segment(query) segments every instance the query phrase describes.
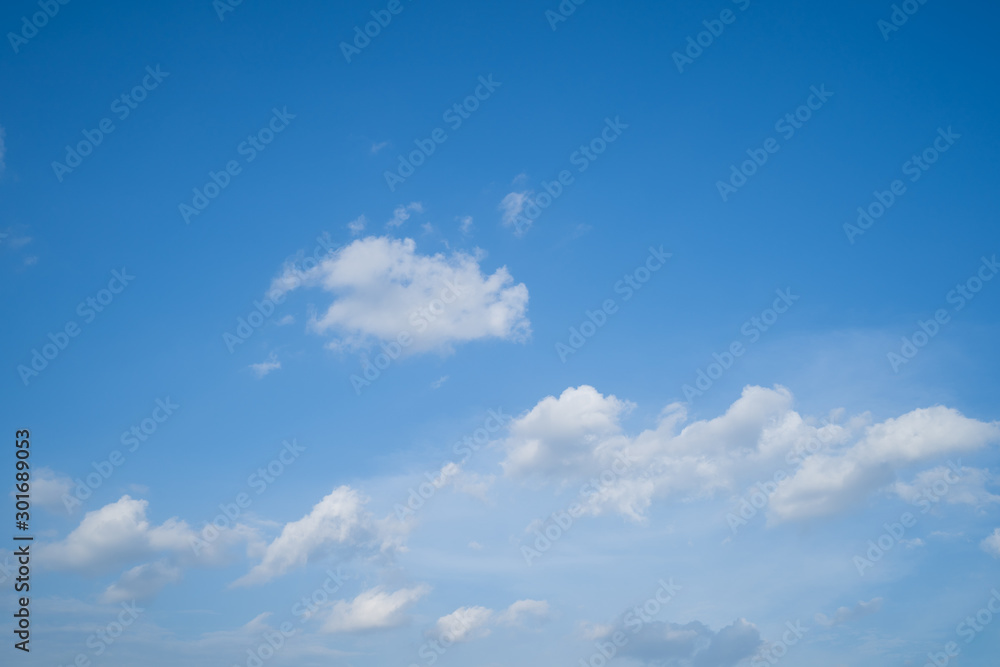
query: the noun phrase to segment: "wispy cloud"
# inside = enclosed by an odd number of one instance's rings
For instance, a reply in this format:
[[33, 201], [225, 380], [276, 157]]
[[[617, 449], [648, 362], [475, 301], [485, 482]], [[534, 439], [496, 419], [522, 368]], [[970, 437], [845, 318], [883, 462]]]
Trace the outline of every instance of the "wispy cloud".
[[413, 202], [405, 206], [398, 206], [394, 209], [393, 218], [386, 223], [386, 227], [391, 228], [397, 228], [403, 225], [411, 216], [411, 212], [422, 213], [424, 209], [420, 202]]
[[251, 364], [250, 367], [259, 379], [264, 377], [273, 371], [281, 369], [281, 364], [277, 359], [273, 352], [269, 357], [267, 361], [259, 363]]
[[521, 215], [524, 209], [531, 200], [532, 191], [528, 190], [519, 192], [515, 191], [508, 194], [504, 197], [499, 206], [502, 213], [502, 221], [505, 226], [513, 226]]
[[366, 216], [362, 215], [347, 224], [348, 229], [352, 235], [357, 236], [363, 232], [367, 224]]

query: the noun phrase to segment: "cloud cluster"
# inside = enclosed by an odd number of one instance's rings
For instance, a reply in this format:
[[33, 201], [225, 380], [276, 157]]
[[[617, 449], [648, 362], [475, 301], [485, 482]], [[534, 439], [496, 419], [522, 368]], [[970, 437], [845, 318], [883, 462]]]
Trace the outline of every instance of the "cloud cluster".
[[73, 572], [91, 576], [113, 571], [132, 563], [152, 558], [156, 559], [128, 570], [102, 594], [102, 601], [110, 602], [151, 597], [167, 584], [179, 581], [183, 567], [203, 567], [224, 565], [234, 547], [257, 543], [256, 531], [242, 523], [219, 531], [217, 538], [210, 542], [201, 541], [203, 547], [196, 550], [191, 546], [200, 536], [185, 522], [172, 517], [157, 526], [147, 519], [148, 502], [125, 495], [115, 502], [85, 514], [79, 525], [62, 540], [37, 546], [39, 564], [49, 569]]
[[413, 341], [400, 350], [403, 355], [431, 351], [450, 352], [454, 344], [493, 338], [522, 343], [530, 334], [530, 324], [527, 318], [528, 291], [524, 284], [516, 284], [506, 267], [499, 268], [491, 275], [484, 275], [476, 257], [463, 253], [419, 255], [414, 240], [372, 236], [357, 240], [307, 270], [290, 265], [272, 282], [271, 293], [283, 294], [300, 286], [320, 287], [334, 295], [333, 303], [322, 313], [312, 318], [310, 326], [316, 333], [332, 335], [331, 348], [354, 351], [369, 348], [378, 343], [397, 341], [402, 333]]
[[51, 569], [89, 574], [111, 571], [127, 563], [160, 554], [171, 554], [182, 562], [194, 564], [219, 563], [229, 547], [242, 540], [237, 529], [221, 531], [220, 537], [195, 554], [190, 545], [198, 535], [186, 522], [171, 517], [159, 525], [152, 524], [146, 517], [148, 502], [125, 495], [115, 502], [85, 514], [79, 525], [62, 540], [54, 543], [38, 545], [38, 555], [40, 563]]
[[[803, 417], [792, 408], [793, 398], [787, 389], [748, 386], [722, 416], [688, 423], [685, 405], [669, 404], [661, 413], [657, 425], [634, 436], [627, 435], [620, 421], [632, 404], [585, 385], [542, 399], [533, 409], [512, 422], [502, 468], [510, 478], [538, 478], [558, 484], [594, 479], [586, 507], [591, 513], [616, 512], [640, 521], [654, 498], [671, 496], [689, 498], [708, 496], [720, 490], [739, 492], [757, 480], [770, 479], [778, 469], [787, 473], [770, 498], [769, 521], [807, 520], [848, 510], [895, 481], [897, 472], [930, 461], [980, 449], [1000, 439], [998, 424], [979, 422], [942, 406], [920, 409], [875, 424], [868, 413], [836, 424]], [[969, 476], [949, 502], [992, 502], [992, 498]], [[900, 494], [911, 493], [905, 485], [896, 488]]]

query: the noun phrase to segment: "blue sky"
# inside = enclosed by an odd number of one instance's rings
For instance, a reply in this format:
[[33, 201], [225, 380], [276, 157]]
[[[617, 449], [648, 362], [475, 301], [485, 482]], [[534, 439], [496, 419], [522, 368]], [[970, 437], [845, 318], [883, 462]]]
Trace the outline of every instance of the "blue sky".
[[[0, 265], [6, 322], [3, 331], [5, 428], [31, 430], [33, 485], [32, 651], [25, 664], [122, 664], [411, 665], [602, 664], [687, 666], [860, 665], [986, 664], [1000, 647], [990, 608], [1000, 553], [997, 384], [1000, 289], [994, 163], [998, 147], [994, 7], [974, 2], [777, 6], [750, 0], [708, 2], [318, 3], [199, 2], [181, 7], [16, 1], [0, 11], [6, 44], [0, 52]], [[15, 607], [8, 541], [0, 549], [3, 608]], [[112, 644], [99, 637], [132, 603], [141, 609]], [[296, 602], [317, 595], [307, 619]]]

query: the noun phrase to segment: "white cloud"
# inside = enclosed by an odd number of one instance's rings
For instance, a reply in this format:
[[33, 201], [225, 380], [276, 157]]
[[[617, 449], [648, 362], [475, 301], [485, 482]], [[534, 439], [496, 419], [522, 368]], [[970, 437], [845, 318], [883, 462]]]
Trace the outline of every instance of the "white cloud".
[[440, 388], [449, 378], [449, 376], [445, 375], [431, 383], [430, 388], [435, 390]]
[[896, 482], [891, 489], [909, 504], [917, 505], [924, 509], [940, 502], [951, 504], [966, 504], [978, 507], [1000, 502], [1000, 496], [990, 493], [985, 486], [994, 480], [989, 470], [960, 466], [954, 462], [946, 466], [940, 466], [918, 473], [912, 483]]
[[39, 545], [39, 562], [49, 568], [90, 574], [114, 569], [126, 563], [158, 554], [167, 554], [183, 563], [196, 564], [211, 564], [223, 562], [225, 553], [236, 543], [248, 541], [254, 537], [252, 531], [244, 525], [221, 531], [219, 537], [196, 552], [191, 545], [200, 536], [183, 521], [171, 517], [159, 525], [152, 525], [146, 517], [148, 502], [125, 495], [115, 502], [85, 514], [79, 525], [59, 542]]
[[399, 240], [386, 237], [368, 237], [353, 242], [308, 271], [288, 267], [273, 283], [272, 290], [282, 293], [300, 285], [319, 286], [336, 296], [326, 312], [312, 319], [311, 328], [318, 333], [331, 333], [336, 336], [330, 347], [357, 350], [367, 348], [380, 341], [394, 342], [404, 333], [411, 337], [411, 343], [400, 350], [403, 355], [432, 351], [449, 352], [455, 343], [492, 338], [523, 342], [531, 332], [527, 316], [528, 289], [522, 284], [516, 284], [505, 266], [488, 276], [482, 273], [476, 258], [464, 253], [419, 255], [412, 239]]
[[[502, 212], [502, 221], [505, 226], [513, 226], [525, 208], [531, 200], [532, 191], [523, 191], [519, 192], [515, 191], [510, 193], [505, 196], [498, 207]], [[526, 230], [518, 230], [522, 232]]]
[[[11, 226], [6, 228], [6, 231], [0, 232], [0, 243], [14, 251], [28, 245], [34, 239], [23, 232], [24, 226]], [[0, 149], [2, 149], [2, 137], [0, 137]], [[1, 173], [3, 168], [0, 168]]]
[[543, 399], [528, 413], [512, 422], [509, 428], [510, 436], [506, 442], [507, 456], [502, 466], [507, 475], [575, 476], [592, 472], [598, 468], [604, 453], [624, 444], [619, 419], [634, 406], [613, 396], [604, 397], [591, 386], [584, 385], [577, 388], [568, 388], [557, 398], [550, 396]]
[[411, 212], [422, 213], [424, 209], [420, 202], [413, 202], [405, 206], [397, 206], [393, 212], [393, 218], [386, 223], [386, 227], [391, 229], [402, 226], [411, 216]]
[[516, 626], [520, 626], [532, 619], [537, 620], [547, 618], [550, 613], [550, 608], [548, 602], [543, 600], [524, 599], [517, 601], [512, 604], [503, 612], [498, 616], [498, 623], [505, 625]]
[[[792, 394], [782, 387], [771, 389], [748, 386], [722, 416], [688, 424], [685, 405], [669, 404], [660, 414], [658, 425], [633, 437], [626, 434], [620, 421], [632, 404], [585, 385], [542, 399], [532, 410], [512, 422], [502, 466], [507, 476], [538, 479], [562, 485], [605, 475], [605, 482], [591, 486], [583, 505], [591, 515], [612, 511], [641, 522], [654, 497], [679, 496], [686, 500], [710, 496], [721, 489], [738, 493], [759, 480], [770, 480], [778, 469], [792, 475], [778, 484], [770, 499], [769, 520], [774, 521], [804, 519], [843, 511], [894, 483], [896, 473], [915, 463], [983, 447], [1000, 436], [998, 425], [979, 422], [943, 407], [921, 409], [872, 425], [868, 414], [834, 424], [817, 422], [792, 410]], [[988, 501], [992, 497], [978, 489], [967, 468], [966, 483], [956, 485], [952, 502]], [[896, 490], [908, 494], [905, 484]]]
[[459, 229], [462, 234], [467, 236], [471, 234], [471, 232], [473, 225], [473, 220], [472, 216], [464, 216], [459, 218]]
[[275, 324], [278, 326], [285, 326], [294, 323], [295, 317], [289, 314], [282, 317], [281, 319], [277, 320]]
[[988, 553], [996, 558], [1000, 558], [1000, 528], [996, 528], [995, 531], [981, 542], [981, 547]]
[[350, 601], [341, 600], [334, 603], [323, 624], [322, 631], [329, 633], [354, 633], [396, 627], [408, 621], [405, 612], [412, 604], [429, 592], [429, 587], [424, 585], [402, 589], [389, 593], [381, 586], [366, 590]]
[[1000, 439], [1000, 428], [995, 424], [989, 424], [965, 417], [953, 409], [936, 406], [917, 410], [869, 427], [856, 443], [839, 451], [818, 454], [807, 459], [791, 478], [780, 483], [771, 498], [770, 511], [776, 519], [805, 519], [836, 513], [857, 505], [876, 490], [892, 482], [896, 470], [911, 464], [964, 452], [974, 451]]
[[277, 359], [273, 352], [269, 357], [267, 361], [259, 363], [251, 364], [250, 367], [259, 379], [264, 377], [273, 371], [281, 369], [281, 364]]
[[491, 631], [487, 626], [494, 616], [493, 610], [483, 607], [461, 607], [453, 612], [438, 619], [432, 635], [454, 642], [462, 642], [477, 638], [488, 636]]
[[363, 232], [367, 224], [366, 216], [362, 215], [347, 224], [348, 229], [353, 236], [358, 236]]
[[882, 604], [882, 598], [875, 598], [867, 602], [860, 601], [852, 608], [844, 606], [837, 609], [834, 613], [832, 617], [828, 617], [824, 614], [818, 612], [815, 617], [817, 623], [827, 627], [831, 627], [847, 623], [880, 611]]
[[433, 629], [427, 633], [431, 636], [443, 638], [453, 642], [464, 642], [488, 636], [491, 632], [491, 626], [522, 626], [529, 620], [539, 620], [549, 617], [549, 604], [545, 601], [526, 599], [514, 602], [505, 610], [498, 613], [491, 609], [482, 606], [462, 607], [449, 614], [438, 619]]
[[371, 149], [371, 154], [376, 154], [389, 145], [390, 142], [385, 141], [383, 142], [373, 142]]
[[301, 519], [286, 524], [279, 535], [265, 549], [261, 563], [252, 568], [249, 573], [235, 582], [234, 586], [262, 584], [312, 560], [326, 556], [339, 549], [352, 553], [373, 555], [384, 552], [392, 552], [400, 548], [400, 527], [389, 520], [376, 521], [364, 508], [368, 500], [347, 485], [334, 490], [313, 507], [311, 511]]
[[101, 596], [100, 601], [106, 604], [132, 600], [144, 600], [152, 597], [168, 584], [175, 583], [181, 579], [181, 569], [165, 560], [135, 566], [123, 574], [118, 581], [107, 588]]

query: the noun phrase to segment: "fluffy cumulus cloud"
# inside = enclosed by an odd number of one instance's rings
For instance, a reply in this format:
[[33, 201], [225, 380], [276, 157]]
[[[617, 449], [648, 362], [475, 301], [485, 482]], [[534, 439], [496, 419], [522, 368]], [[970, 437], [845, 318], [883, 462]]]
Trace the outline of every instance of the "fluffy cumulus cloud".
[[220, 531], [217, 538], [200, 549], [193, 549], [192, 545], [201, 537], [185, 522], [173, 517], [156, 526], [147, 519], [148, 502], [125, 495], [116, 502], [85, 514], [79, 525], [62, 540], [54, 543], [39, 545], [39, 562], [48, 568], [90, 574], [115, 570], [125, 564], [153, 556], [167, 554], [178, 562], [193, 565], [220, 564], [229, 547], [249, 539], [249, 530], [244, 525]]
[[622, 433], [620, 418], [633, 406], [612, 396], [605, 397], [592, 387], [567, 388], [558, 398], [551, 396], [545, 398], [526, 414], [514, 421], [509, 428], [511, 437], [506, 441], [507, 456], [502, 465], [506, 474], [513, 476], [575, 477], [597, 471], [602, 461], [611, 458], [613, 453], [624, 448], [628, 444]]
[[522, 626], [529, 621], [547, 618], [549, 614], [549, 604], [545, 601], [527, 599], [514, 602], [505, 610], [498, 612], [482, 606], [468, 607], [460, 607], [453, 612], [438, 619], [433, 629], [426, 634], [430, 636], [444, 639], [450, 642], [464, 642], [488, 636], [494, 626]]
[[694, 621], [683, 625], [656, 621], [648, 623], [632, 631], [620, 627], [608, 628], [606, 638], [613, 635], [615, 631], [622, 632], [629, 641], [621, 647], [621, 655], [632, 658], [645, 665], [661, 667], [732, 667], [756, 654], [762, 643], [758, 628], [742, 618], [716, 632], [700, 622]]
[[782, 482], [771, 498], [771, 512], [778, 519], [803, 519], [832, 514], [858, 504], [874, 491], [892, 482], [897, 470], [922, 462], [974, 451], [1000, 439], [1000, 429], [997, 424], [984, 423], [965, 417], [955, 410], [939, 406], [914, 411], [867, 427], [857, 441], [845, 447], [819, 453], [806, 459], [791, 478]]
[[370, 555], [393, 552], [401, 548], [401, 526], [389, 519], [377, 520], [364, 509], [368, 500], [355, 490], [347, 486], [341, 486], [326, 496], [303, 517], [284, 526], [279, 536], [265, 547], [262, 560], [246, 575], [235, 582], [236, 587], [265, 583], [313, 560], [339, 552], [340, 556]]
[[[980, 449], [1000, 438], [999, 425], [980, 422], [941, 406], [916, 410], [874, 425], [868, 413], [844, 420], [840, 411], [821, 419], [805, 418], [793, 409], [793, 396], [784, 388], [747, 387], [722, 416], [688, 423], [685, 405], [671, 404], [662, 411], [655, 427], [633, 436], [626, 433], [620, 421], [632, 404], [585, 385], [542, 399], [533, 409], [512, 422], [502, 465], [506, 475], [517, 478], [538, 478], [559, 484], [585, 480], [583, 506], [588, 513], [616, 512], [640, 521], [654, 498], [671, 496], [692, 499], [726, 491], [740, 495], [758, 480], [771, 480], [779, 470], [783, 476], [772, 490], [769, 512], [770, 521], [802, 520], [846, 510], [896, 482], [897, 473], [926, 462]], [[982, 489], [985, 473], [962, 468], [959, 481], [953, 481], [949, 502], [987, 503], [994, 498]], [[901, 496], [917, 493], [905, 484], [895, 488]], [[930, 471], [916, 481], [920, 485], [943, 471]]]
[[882, 606], [882, 598], [875, 598], [869, 601], [860, 601], [853, 607], [844, 606], [837, 609], [832, 616], [829, 617], [821, 613], [817, 613], [815, 617], [817, 623], [826, 627], [831, 627], [848, 623], [880, 611]]
[[367, 237], [355, 241], [307, 270], [288, 264], [271, 286], [271, 294], [281, 294], [301, 286], [320, 287], [334, 295], [333, 303], [323, 312], [313, 317], [309, 327], [316, 332], [332, 336], [331, 348], [354, 351], [370, 348], [381, 342], [400, 347], [399, 354], [405, 355], [431, 351], [450, 352], [455, 344], [491, 338], [523, 343], [531, 333], [527, 317], [528, 291], [524, 284], [517, 284], [505, 266], [490, 275], [482, 273], [477, 258], [465, 253], [419, 255], [414, 240], [385, 237]]
[[429, 587], [422, 585], [389, 592], [380, 586], [364, 591], [350, 601], [342, 600], [335, 602], [323, 621], [322, 631], [328, 633], [356, 633], [396, 627], [405, 624], [409, 620], [405, 613], [410, 606], [430, 591]]

